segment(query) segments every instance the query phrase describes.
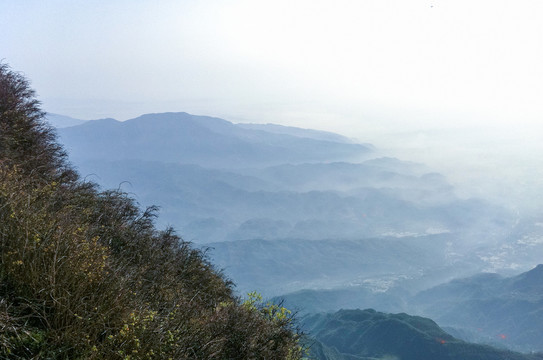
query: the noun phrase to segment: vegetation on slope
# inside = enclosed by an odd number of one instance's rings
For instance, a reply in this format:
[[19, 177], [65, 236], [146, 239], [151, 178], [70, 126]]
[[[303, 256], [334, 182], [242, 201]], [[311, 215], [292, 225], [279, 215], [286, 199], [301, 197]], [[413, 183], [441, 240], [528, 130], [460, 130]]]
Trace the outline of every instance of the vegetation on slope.
[[335, 313], [309, 315], [304, 321], [306, 329], [318, 340], [317, 346], [312, 355], [321, 360], [336, 360], [357, 359], [361, 360], [378, 359], [433, 360], [543, 360], [543, 354], [523, 354], [495, 348], [489, 346], [464, 342], [453, 337], [441, 329], [436, 323], [429, 319], [405, 314], [386, 314], [370, 309], [365, 310], [341, 310]]
[[277, 359], [300, 358], [299, 334], [293, 327], [292, 318], [284, 308], [272, 305], [264, 306], [253, 300], [244, 303], [233, 295], [230, 283], [208, 262], [204, 253], [192, 248], [170, 229], [159, 231], [154, 226], [155, 209], [140, 210], [134, 200], [119, 190], [100, 191], [96, 185], [82, 180], [69, 164], [62, 147], [57, 144], [55, 134], [43, 120], [44, 113], [40, 109], [27, 80], [0, 62], [0, 357], [11, 359], [47, 358], [68, 359]]

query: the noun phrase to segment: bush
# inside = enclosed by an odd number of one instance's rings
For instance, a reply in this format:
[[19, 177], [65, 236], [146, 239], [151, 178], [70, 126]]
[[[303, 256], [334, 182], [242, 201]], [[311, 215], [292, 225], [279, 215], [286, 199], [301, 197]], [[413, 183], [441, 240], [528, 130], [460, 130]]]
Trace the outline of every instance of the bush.
[[283, 308], [244, 303], [233, 295], [231, 283], [209, 263], [204, 251], [194, 249], [171, 229], [160, 231], [154, 227], [155, 208], [141, 210], [131, 197], [120, 191], [100, 191], [95, 184], [81, 181], [69, 164], [65, 153], [56, 142], [54, 132], [43, 120], [43, 114], [26, 79], [8, 68], [4, 63], [0, 66], [0, 357], [10, 359], [263, 359], [296, 359], [302, 357], [298, 342], [300, 335], [293, 325], [293, 319]]

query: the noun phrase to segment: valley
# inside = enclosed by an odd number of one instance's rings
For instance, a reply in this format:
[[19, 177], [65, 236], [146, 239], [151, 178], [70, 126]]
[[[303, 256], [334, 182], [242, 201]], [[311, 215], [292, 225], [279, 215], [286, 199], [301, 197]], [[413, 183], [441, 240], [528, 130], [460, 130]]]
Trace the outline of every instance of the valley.
[[[239, 295], [255, 291], [306, 316], [319, 313], [332, 313], [342, 309], [372, 309], [392, 313], [407, 313], [431, 318], [457, 338], [523, 352], [543, 351], [543, 343], [530, 335], [539, 333], [539, 326], [511, 325], [511, 318], [532, 318], [543, 298], [541, 293], [530, 293], [530, 304], [521, 303], [528, 294], [522, 293], [513, 299], [498, 293], [481, 297], [461, 288], [454, 288], [460, 282], [470, 289], [475, 278], [497, 288], [519, 274], [533, 269], [540, 261], [538, 254], [543, 250], [543, 227], [537, 214], [527, 215], [485, 199], [460, 197], [445, 176], [423, 164], [381, 155], [379, 149], [367, 143], [359, 144], [337, 134], [272, 125], [234, 124], [221, 119], [178, 113], [147, 114], [124, 123], [109, 119], [87, 122], [57, 129], [61, 139], [82, 176], [107, 188], [118, 188], [133, 195], [142, 207], [156, 205], [160, 208], [159, 227], [173, 226], [183, 238], [204, 249], [216, 267], [235, 283]], [[489, 314], [479, 323], [470, 322], [481, 313]], [[491, 303], [499, 311], [487, 311]], [[507, 341], [498, 337], [507, 331]]]

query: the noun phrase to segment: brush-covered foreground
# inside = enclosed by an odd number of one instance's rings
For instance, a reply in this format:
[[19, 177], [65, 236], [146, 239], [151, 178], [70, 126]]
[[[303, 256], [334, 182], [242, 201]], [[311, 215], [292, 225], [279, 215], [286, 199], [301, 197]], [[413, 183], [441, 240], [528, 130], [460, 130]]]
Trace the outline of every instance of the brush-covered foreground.
[[27, 80], [4, 64], [0, 64], [0, 358], [19, 359], [294, 359], [302, 357], [302, 350], [298, 343], [300, 335], [294, 327], [291, 314], [280, 306], [262, 304], [255, 299], [243, 302], [233, 295], [231, 283], [209, 263], [204, 252], [192, 248], [170, 229], [159, 231], [154, 227], [155, 209], [141, 211], [132, 198], [120, 191], [100, 191], [96, 185], [80, 178], [67, 161], [66, 156], [53, 131], [43, 120], [44, 115]]

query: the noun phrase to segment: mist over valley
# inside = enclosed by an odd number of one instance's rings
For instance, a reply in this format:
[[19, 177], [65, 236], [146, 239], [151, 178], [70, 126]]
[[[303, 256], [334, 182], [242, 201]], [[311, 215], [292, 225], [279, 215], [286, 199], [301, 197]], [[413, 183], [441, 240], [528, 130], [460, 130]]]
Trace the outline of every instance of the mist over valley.
[[[133, 194], [141, 206], [157, 205], [160, 209], [159, 226], [173, 226], [185, 239], [204, 248], [214, 264], [236, 283], [236, 290], [241, 295], [255, 290], [303, 314], [338, 311], [347, 308], [367, 309], [395, 313], [403, 312], [430, 317], [457, 338], [524, 352], [543, 351], [543, 343], [526, 333], [539, 333], [539, 323], [511, 326], [539, 311], [543, 293], [501, 290], [503, 282], [515, 283], [514, 276], [529, 276], [536, 290], [543, 279], [529, 271], [541, 262], [540, 254], [543, 249], [543, 222], [537, 212], [520, 211], [513, 205], [488, 198], [467, 196], [449, 182], [446, 175], [436, 172], [431, 166], [382, 151], [369, 141], [361, 143], [334, 133], [268, 124], [235, 124], [222, 119], [179, 113], [146, 114], [124, 122], [108, 119], [58, 126], [58, 133], [73, 162], [83, 176], [108, 188], [118, 188]], [[475, 292], [458, 288], [459, 284], [473, 289], [472, 278], [493, 291]], [[485, 308], [490, 302], [498, 309], [494, 312]], [[458, 287], [450, 293], [443, 291], [451, 286]], [[507, 332], [507, 342], [497, 337]], [[49, 115], [53, 124], [60, 117]]]
[[333, 0], [75, 1], [2, 1], [0, 22], [0, 359], [27, 359], [384, 360], [543, 360], [543, 66], [543, 1], [392, 0], [384, 1]]

